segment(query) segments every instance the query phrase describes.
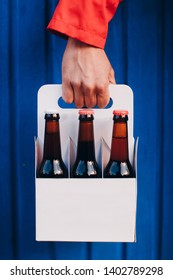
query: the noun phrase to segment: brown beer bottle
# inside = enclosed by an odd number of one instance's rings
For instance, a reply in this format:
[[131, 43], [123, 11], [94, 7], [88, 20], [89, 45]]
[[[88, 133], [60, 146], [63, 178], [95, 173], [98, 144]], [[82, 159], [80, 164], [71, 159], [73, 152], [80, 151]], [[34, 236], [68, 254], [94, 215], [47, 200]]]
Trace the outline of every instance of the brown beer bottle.
[[66, 167], [62, 159], [61, 152], [60, 136], [59, 119], [60, 118], [58, 113], [46, 113], [45, 116], [45, 125], [44, 146], [43, 157], [38, 173], [38, 177], [41, 178], [67, 178], [68, 176], [68, 172]]
[[104, 178], [130, 178], [134, 177], [134, 173], [133, 169], [129, 160], [128, 149], [128, 128], [127, 124], [128, 118], [128, 111], [127, 111], [114, 110], [113, 113], [114, 117], [113, 118], [114, 122], [113, 127], [112, 141], [111, 148], [111, 152], [110, 159], [104, 171]]
[[79, 129], [78, 136], [77, 155], [76, 160], [71, 170], [71, 177], [74, 178], [97, 178], [101, 177], [101, 172], [95, 158], [94, 134], [93, 127], [94, 111], [92, 110], [86, 109], [83, 109], [79, 110]]

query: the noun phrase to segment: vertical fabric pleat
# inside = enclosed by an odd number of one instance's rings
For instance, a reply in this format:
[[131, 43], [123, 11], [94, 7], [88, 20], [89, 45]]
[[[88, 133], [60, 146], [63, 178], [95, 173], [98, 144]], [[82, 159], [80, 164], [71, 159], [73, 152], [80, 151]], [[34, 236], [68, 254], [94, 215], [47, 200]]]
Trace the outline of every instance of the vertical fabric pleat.
[[173, 205], [172, 201], [173, 195], [173, 150], [172, 146], [173, 132], [173, 85], [172, 81], [173, 73], [173, 37], [172, 33], [173, 29], [173, 17], [172, 19], [173, 12], [173, 8], [172, 1], [165, 1], [164, 11], [165, 9], [164, 35], [164, 63], [163, 68], [164, 89], [163, 93], [164, 97], [164, 106], [162, 114], [164, 114], [164, 124], [162, 132], [163, 141], [162, 156], [161, 170], [163, 171], [162, 174], [162, 211], [161, 215], [162, 219], [161, 238], [160, 244], [161, 250], [161, 257], [164, 259], [173, 259], [173, 239], [172, 235], [173, 231]]
[[[11, 161], [11, 128], [10, 109], [11, 109], [9, 92], [10, 90], [10, 59], [9, 55], [10, 51], [10, 37], [9, 32], [10, 28], [9, 17], [9, 1], [1, 1], [0, 16], [0, 75], [0, 94], [1, 98], [0, 107], [0, 117], [1, 121], [0, 136], [0, 238], [1, 242], [0, 247], [0, 255], [5, 259], [10, 259], [14, 257], [13, 250], [13, 239], [12, 231], [13, 227], [12, 210], [12, 189], [11, 182], [12, 182], [10, 165]], [[2, 26], [6, 26], [3, 29]], [[3, 18], [2, 15], [2, 10], [3, 12]]]
[[115, 71], [117, 84], [127, 84], [134, 90], [134, 129], [135, 137], [140, 136], [138, 158], [138, 191], [137, 214], [137, 243], [121, 243], [49, 242], [35, 242], [35, 192], [34, 169], [34, 137], [37, 133], [37, 91], [43, 84], [52, 83], [61, 83], [61, 60], [66, 45], [66, 41], [47, 32], [46, 27], [56, 6], [58, 0], [37, 0], [28, 2], [23, 0], [0, 0], [0, 118], [1, 122], [0, 135], [0, 259], [120, 259], [173, 259], [173, 181], [172, 177], [173, 169], [173, 148], [172, 144], [173, 128], [173, 88], [172, 84], [173, 70], [173, 4], [171, 0], [148, 0], [144, 1], [130, 0], [122, 1], [113, 20], [109, 23], [109, 32], [105, 50]]

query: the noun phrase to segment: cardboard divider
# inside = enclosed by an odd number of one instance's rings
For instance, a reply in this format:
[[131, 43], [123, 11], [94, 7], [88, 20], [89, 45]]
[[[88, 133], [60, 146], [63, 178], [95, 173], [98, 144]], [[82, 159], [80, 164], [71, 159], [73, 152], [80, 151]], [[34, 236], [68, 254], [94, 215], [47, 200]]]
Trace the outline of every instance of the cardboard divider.
[[[137, 183], [136, 178], [126, 179], [107, 179], [103, 178], [97, 179], [75, 179], [71, 178], [57, 179], [46, 179], [36, 178], [36, 239], [40, 241], [92, 241], [117, 242], [121, 241], [126, 242], [135, 242]], [[70, 173], [70, 169], [76, 157], [76, 152], [78, 136], [78, 128], [79, 124], [78, 115], [78, 109], [74, 108], [61, 108], [58, 101], [61, 95], [61, 85], [48, 85], [41, 87], [38, 93], [38, 137], [36, 141], [36, 170], [41, 162], [44, 137], [44, 115], [45, 111], [58, 110], [60, 117], [60, 132], [62, 157]], [[129, 111], [128, 131], [129, 143], [129, 158], [132, 163], [137, 161], [134, 157], [133, 118], [133, 92], [128, 86], [122, 85], [110, 85], [110, 91], [112, 102], [112, 106], [107, 109], [94, 109], [94, 130], [96, 159], [101, 169], [104, 169], [109, 159], [112, 135], [113, 119], [112, 111], [115, 109], [125, 109]], [[135, 157], [137, 152], [137, 147], [136, 150]]]

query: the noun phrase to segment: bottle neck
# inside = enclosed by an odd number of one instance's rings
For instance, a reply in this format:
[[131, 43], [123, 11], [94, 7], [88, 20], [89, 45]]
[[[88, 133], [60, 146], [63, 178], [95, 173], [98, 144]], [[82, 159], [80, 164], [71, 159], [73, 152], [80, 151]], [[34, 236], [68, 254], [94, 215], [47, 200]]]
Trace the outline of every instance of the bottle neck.
[[57, 120], [46, 120], [45, 127], [45, 131], [44, 148], [44, 152], [43, 157], [46, 159], [61, 159], [61, 149], [60, 140], [59, 121]]
[[78, 141], [77, 154], [77, 159], [84, 160], [95, 160], [95, 153], [94, 140], [93, 121], [92, 119], [87, 119], [89, 120], [80, 120], [79, 127]]
[[119, 120], [121, 121], [116, 120], [115, 122], [114, 120], [113, 131], [112, 139], [111, 152], [111, 160], [114, 161], [125, 162], [129, 160], [128, 153], [128, 134], [127, 121], [123, 120], [125, 121]]

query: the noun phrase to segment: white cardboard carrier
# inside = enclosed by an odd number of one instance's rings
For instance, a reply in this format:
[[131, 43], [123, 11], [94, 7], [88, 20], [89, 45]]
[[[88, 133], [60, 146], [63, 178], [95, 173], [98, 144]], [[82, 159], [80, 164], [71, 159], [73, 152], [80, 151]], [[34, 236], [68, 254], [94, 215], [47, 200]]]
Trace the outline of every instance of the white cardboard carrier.
[[[36, 241], [65, 241], [120, 242], [136, 242], [136, 215], [137, 193], [137, 178], [123, 179], [108, 179], [104, 178], [94, 179], [75, 179], [71, 178], [61, 179], [46, 179], [36, 178]], [[76, 148], [78, 133], [78, 109], [66, 109], [59, 107], [58, 101], [61, 96], [61, 85], [46, 85], [41, 87], [38, 93], [38, 137], [36, 141], [36, 171], [41, 161], [44, 138], [44, 132], [45, 122], [44, 117], [45, 111], [58, 111], [60, 115], [60, 131], [62, 155], [64, 161], [69, 170], [75, 159]], [[109, 89], [113, 103], [111, 108], [103, 109], [94, 109], [94, 130], [96, 154], [97, 161], [103, 170], [109, 159], [112, 134], [113, 118], [113, 109], [124, 109], [129, 111], [128, 131], [129, 141], [129, 155], [130, 159], [136, 170], [136, 147], [134, 150], [133, 125], [133, 92], [127, 85], [111, 85]]]

